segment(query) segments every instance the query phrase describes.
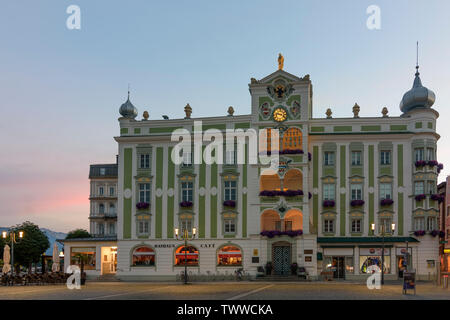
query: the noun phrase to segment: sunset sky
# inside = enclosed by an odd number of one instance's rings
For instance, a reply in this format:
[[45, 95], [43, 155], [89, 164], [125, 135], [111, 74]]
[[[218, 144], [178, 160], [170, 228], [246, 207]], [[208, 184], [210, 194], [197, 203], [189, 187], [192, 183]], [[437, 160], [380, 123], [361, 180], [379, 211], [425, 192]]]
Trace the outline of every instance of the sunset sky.
[[[86, 1], [26, 1], [2, 1], [0, 13], [0, 35], [3, 43], [0, 52], [0, 131], [1, 137], [0, 178], [0, 226], [9, 226], [28, 220], [53, 230], [65, 232], [79, 227], [88, 228], [89, 200], [89, 164], [114, 162], [118, 147], [113, 139], [118, 133], [119, 106], [126, 100], [128, 83], [131, 85], [131, 100], [141, 113], [148, 109], [151, 119], [160, 119], [163, 113], [173, 118], [184, 117], [183, 109], [187, 102], [193, 107], [193, 117], [224, 115], [231, 104], [239, 115], [250, 113], [249, 83], [251, 76], [259, 79], [275, 71], [279, 51], [285, 56], [284, 70], [299, 76], [310, 74], [314, 88], [313, 103], [315, 117], [323, 117], [326, 109], [331, 106], [334, 117], [349, 117], [355, 101], [361, 106], [360, 116], [380, 116], [382, 107], [387, 106], [391, 116], [400, 116], [399, 103], [404, 93], [411, 88], [415, 72], [416, 40], [420, 43], [419, 61], [422, 83], [436, 93], [435, 109], [440, 113], [436, 129], [441, 136], [438, 145], [438, 161], [445, 164], [438, 181], [443, 181], [450, 172], [450, 151], [447, 147], [450, 130], [450, 1], [377, 0], [331, 1], [237, 1]], [[69, 30], [66, 26], [66, 8], [73, 3], [81, 7], [81, 30]], [[368, 30], [366, 8], [373, 3], [381, 8], [381, 30]]]

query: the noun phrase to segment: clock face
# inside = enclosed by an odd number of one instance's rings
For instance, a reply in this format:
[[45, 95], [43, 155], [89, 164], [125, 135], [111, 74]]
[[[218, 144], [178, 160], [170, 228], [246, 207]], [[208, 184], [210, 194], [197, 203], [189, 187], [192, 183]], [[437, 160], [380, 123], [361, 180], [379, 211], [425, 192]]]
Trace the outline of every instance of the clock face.
[[285, 121], [287, 116], [286, 112], [285, 110], [281, 108], [277, 108], [273, 113], [273, 117], [275, 121], [280, 122]]

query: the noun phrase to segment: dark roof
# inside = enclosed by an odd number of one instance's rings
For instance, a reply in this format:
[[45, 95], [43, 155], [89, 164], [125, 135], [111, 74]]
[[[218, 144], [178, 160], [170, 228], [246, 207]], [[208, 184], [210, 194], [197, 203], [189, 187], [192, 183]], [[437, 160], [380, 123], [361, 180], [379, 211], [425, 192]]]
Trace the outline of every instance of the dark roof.
[[93, 165], [90, 165], [89, 179], [90, 178], [117, 178], [118, 176], [118, 165], [116, 164], [97, 164]]
[[[317, 243], [372, 243], [382, 243], [382, 237], [317, 237]], [[384, 240], [385, 243], [404, 242], [408, 241], [409, 242], [419, 242], [418, 240], [412, 237], [385, 237]]]
[[67, 242], [71, 242], [88, 241], [117, 241], [117, 236], [114, 236], [110, 237], [100, 237], [82, 238], [64, 239], [58, 239], [57, 241], [61, 243]]

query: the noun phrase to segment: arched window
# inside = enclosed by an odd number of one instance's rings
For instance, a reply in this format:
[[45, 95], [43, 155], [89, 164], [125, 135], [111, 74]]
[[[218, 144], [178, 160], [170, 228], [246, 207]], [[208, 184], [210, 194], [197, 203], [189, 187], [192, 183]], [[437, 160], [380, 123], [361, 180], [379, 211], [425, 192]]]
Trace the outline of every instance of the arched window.
[[133, 252], [132, 261], [132, 266], [154, 266], [155, 264], [155, 252], [152, 248], [145, 246], [140, 246], [142, 247], [135, 248]]
[[289, 129], [285, 131], [283, 135], [282, 146], [282, 150], [291, 150], [302, 149], [302, 133], [300, 129], [296, 128], [289, 128]]
[[175, 252], [175, 265], [178, 266], [183, 266], [186, 264], [189, 266], [198, 266], [199, 264], [199, 253], [196, 247], [192, 246], [180, 246]]
[[303, 215], [301, 211], [297, 209], [291, 209], [286, 213], [284, 217], [284, 221], [285, 231], [294, 231], [303, 230]]
[[265, 169], [267, 170], [263, 171], [260, 177], [260, 191], [270, 190], [269, 191], [281, 190], [281, 182], [279, 177], [277, 173], [270, 169]]
[[284, 178], [283, 184], [284, 190], [302, 190], [303, 182], [303, 177], [302, 172], [296, 169], [291, 169], [285, 173]]
[[280, 216], [277, 211], [273, 210], [266, 210], [261, 216], [261, 231], [272, 231], [276, 230], [281, 231], [281, 221]]
[[242, 253], [240, 248], [232, 245], [228, 245], [221, 247], [219, 251], [217, 256], [218, 266], [241, 266], [242, 264]]

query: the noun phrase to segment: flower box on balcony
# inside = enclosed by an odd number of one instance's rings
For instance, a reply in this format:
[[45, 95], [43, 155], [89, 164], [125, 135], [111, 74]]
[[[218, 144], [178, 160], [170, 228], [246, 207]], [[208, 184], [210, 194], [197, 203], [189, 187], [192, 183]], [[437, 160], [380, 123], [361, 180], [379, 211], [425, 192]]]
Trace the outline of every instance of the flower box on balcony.
[[439, 165], [439, 163], [435, 160], [429, 160], [428, 162], [427, 160], [427, 165], [430, 167], [434, 167]]
[[236, 206], [236, 201], [232, 200], [227, 200], [223, 202], [223, 206], [228, 207], [235, 208]]
[[363, 201], [365, 200], [352, 200], [350, 203], [350, 204], [352, 207], [363, 206], [365, 202]]
[[193, 203], [190, 201], [184, 201], [180, 202], [180, 207], [185, 208], [189, 208], [193, 206]]
[[324, 200], [323, 203], [323, 207], [335, 207], [335, 201], [333, 200]]
[[286, 149], [288, 150], [283, 150], [278, 153], [282, 155], [295, 154], [304, 154], [304, 151], [300, 149]]
[[434, 238], [435, 237], [440, 234], [440, 231], [438, 230], [433, 230], [430, 232], [430, 236], [431, 234]]
[[139, 210], [141, 210], [148, 209], [150, 205], [150, 203], [146, 202], [140, 202], [136, 204], [136, 208]]
[[426, 195], [424, 194], [419, 194], [415, 196], [415, 200], [417, 201], [421, 201], [425, 199], [426, 197]]
[[426, 232], [423, 230], [418, 230], [414, 232], [414, 235], [417, 236], [424, 236]]
[[438, 203], [442, 203], [444, 200], [445, 199], [443, 195], [437, 194], [432, 194], [430, 197], [431, 200], [438, 201]]
[[303, 231], [301, 230], [282, 231], [275, 230], [272, 230], [270, 231], [263, 231], [259, 234], [262, 236], [265, 236], [269, 238], [272, 238], [276, 236], [289, 235], [287, 236], [294, 237], [299, 236], [303, 234]]
[[260, 192], [259, 196], [270, 197], [282, 196], [291, 197], [304, 195], [302, 190], [288, 190], [284, 191], [276, 190], [264, 190]]
[[437, 167], [437, 173], [439, 174], [442, 169], [443, 171], [443, 164], [441, 163], [439, 163]]
[[380, 205], [383, 206], [388, 206], [392, 205], [394, 201], [391, 199], [383, 199], [380, 201]]
[[419, 160], [415, 162], [415, 166], [416, 168], [423, 167], [427, 165], [427, 161], [421, 160]]

